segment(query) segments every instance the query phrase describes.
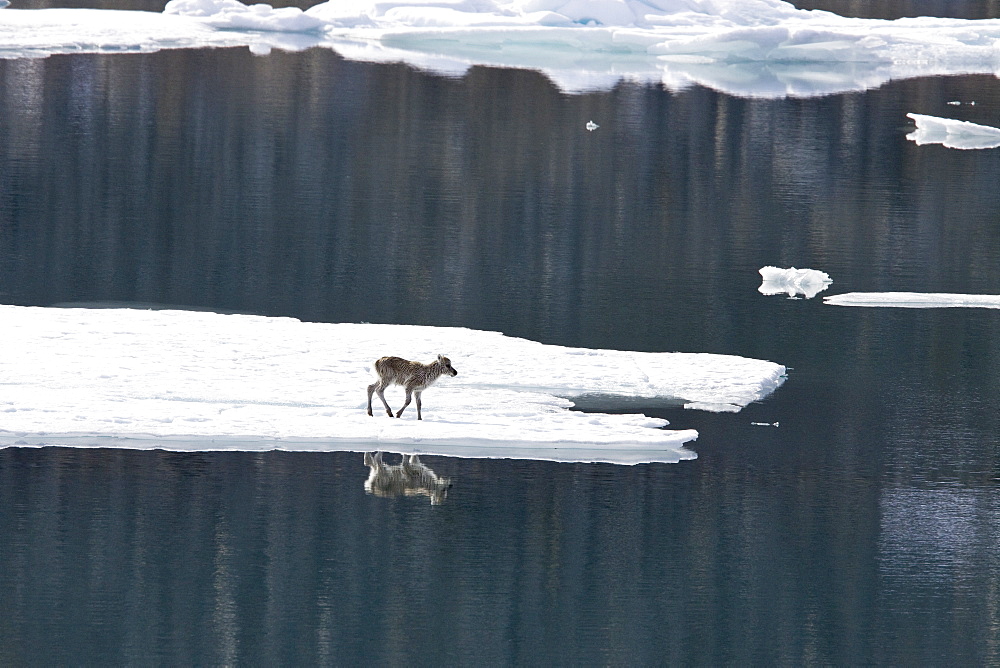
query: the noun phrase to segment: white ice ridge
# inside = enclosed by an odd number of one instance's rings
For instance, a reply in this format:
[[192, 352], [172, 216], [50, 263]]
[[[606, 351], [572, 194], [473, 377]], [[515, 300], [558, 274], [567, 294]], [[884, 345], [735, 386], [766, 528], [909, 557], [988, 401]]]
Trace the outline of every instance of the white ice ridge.
[[291, 50], [320, 46], [335, 49], [349, 59], [402, 62], [456, 76], [475, 64], [537, 69], [567, 92], [610, 87], [623, 78], [679, 89], [697, 83], [737, 95], [761, 97], [809, 96], [870, 89], [890, 80], [917, 76], [997, 72], [1000, 61], [1000, 20], [909, 18], [891, 21], [847, 18], [819, 10], [800, 10], [781, 0], [327, 0], [304, 11], [294, 8], [275, 9], [266, 4], [245, 5], [237, 0], [170, 0], [163, 13], [85, 9], [18, 10], [16, 1], [0, 13], [0, 58], [33, 57], [59, 53], [148, 51], [168, 48], [245, 46], [262, 55], [274, 47]]
[[916, 308], [979, 308], [1000, 309], [1000, 295], [899, 292], [853, 292], [824, 297], [824, 303], [833, 305], [850, 306]]
[[797, 269], [793, 267], [786, 269], [770, 266], [766, 266], [759, 269], [762, 279], [762, 284], [757, 290], [765, 295], [787, 294], [790, 298], [801, 294], [808, 300], [831, 285], [833, 281], [827, 273], [811, 269]]
[[[292, 319], [196, 312], [125, 309], [70, 309], [0, 306], [0, 446], [51, 444], [184, 449], [254, 449], [387, 450], [454, 455], [610, 461], [676, 461], [695, 457], [683, 444], [698, 437], [694, 430], [665, 430], [666, 421], [635, 414], [600, 414], [569, 410], [572, 398], [600, 396], [605, 407], [637, 398], [712, 410], [736, 410], [769, 394], [783, 382], [785, 367], [771, 362], [716, 354], [646, 353], [560, 347], [478, 330], [421, 326], [307, 323]], [[460, 375], [438, 380], [423, 396], [423, 421], [418, 421], [412, 403], [401, 419], [388, 418], [375, 397], [375, 417], [366, 415], [366, 386], [373, 382], [372, 361], [387, 354], [428, 362], [441, 353], [448, 355]], [[401, 387], [385, 391], [390, 405], [398, 411], [404, 399]]]
[[971, 122], [937, 117], [912, 113], [907, 113], [908, 117], [915, 121], [917, 130], [907, 135], [907, 139], [915, 142], [919, 145], [930, 144], [941, 144], [946, 147], [957, 149], [987, 149], [1000, 147], [1000, 128], [980, 125]]

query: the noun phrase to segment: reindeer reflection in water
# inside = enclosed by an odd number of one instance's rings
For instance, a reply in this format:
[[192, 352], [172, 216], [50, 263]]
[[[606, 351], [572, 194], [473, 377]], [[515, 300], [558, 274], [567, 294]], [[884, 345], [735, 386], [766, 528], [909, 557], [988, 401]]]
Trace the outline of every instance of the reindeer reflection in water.
[[400, 495], [415, 496], [424, 495], [429, 497], [432, 505], [440, 505], [444, 500], [451, 485], [450, 479], [438, 477], [432, 470], [419, 461], [418, 454], [402, 455], [402, 461], [397, 465], [388, 465], [382, 462], [382, 452], [365, 453], [364, 462], [370, 469], [369, 477], [365, 482], [365, 489], [368, 493], [383, 497], [395, 497]]

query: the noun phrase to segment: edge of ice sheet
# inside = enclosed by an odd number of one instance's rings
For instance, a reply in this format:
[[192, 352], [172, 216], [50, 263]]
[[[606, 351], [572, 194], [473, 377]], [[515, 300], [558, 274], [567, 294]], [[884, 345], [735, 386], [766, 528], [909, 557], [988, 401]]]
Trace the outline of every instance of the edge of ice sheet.
[[827, 273], [818, 270], [789, 268], [785, 269], [772, 266], [765, 266], [758, 270], [762, 278], [762, 284], [758, 287], [758, 291], [765, 295], [787, 294], [790, 298], [801, 294], [808, 300], [831, 285], [833, 281]]
[[902, 292], [853, 292], [824, 297], [824, 304], [841, 306], [874, 307], [923, 308], [977, 308], [1000, 309], [1000, 295]]
[[[571, 397], [588, 394], [682, 402], [692, 407], [734, 411], [771, 393], [784, 381], [785, 368], [779, 364], [733, 356], [698, 353], [652, 353], [566, 348], [470, 329], [396, 325], [304, 323], [294, 319], [184, 311], [150, 311], [126, 309], [66, 309], [0, 306], [0, 334], [6, 345], [0, 360], [0, 444], [59, 443], [89, 438], [114, 438], [118, 444], [181, 442], [268, 440], [271, 449], [300, 444], [331, 450], [358, 443], [368, 450], [409, 448], [422, 453], [462, 449], [496, 453], [517, 449], [520, 458], [532, 451], [587, 450], [596, 462], [616, 457], [616, 451], [646, 450], [657, 461], [688, 458], [681, 445], [698, 437], [694, 430], [665, 431], [666, 421], [640, 415], [573, 412]], [[372, 361], [387, 353], [425, 361], [440, 353], [450, 354], [460, 376], [440, 379], [424, 396], [424, 420], [417, 422], [412, 404], [401, 419], [389, 419], [375, 401], [376, 417], [366, 415], [366, 386], [372, 382]], [[395, 387], [385, 392], [391, 406], [401, 407], [403, 389]]]
[[[603, 463], [629, 465], [656, 463], [670, 464], [696, 459], [698, 454], [679, 443], [671, 447], [656, 448], [621, 446], [606, 448], [523, 442], [505, 442], [501, 444], [484, 440], [477, 442], [471, 440], [458, 443], [370, 443], [332, 442], [326, 439], [287, 438], [278, 440], [255, 437], [219, 436], [208, 438], [151, 436], [142, 434], [130, 435], [62, 434], [56, 435], [18, 434], [0, 430], [0, 447], [43, 447], [106, 448], [171, 451], [176, 452], [260, 452], [275, 451], [298, 452], [353, 452], [362, 453], [378, 451], [401, 454], [431, 455], [464, 458], [515, 459], [578, 463]], [[693, 430], [684, 430], [688, 437], [685, 443], [695, 440], [698, 434]]]
[[40, 57], [53, 54], [144, 52], [173, 48], [244, 46], [263, 56], [273, 48], [296, 50], [319, 46], [335, 49], [347, 58], [376, 62], [401, 62], [448, 75], [461, 74], [474, 64], [540, 70], [562, 89], [571, 92], [610, 88], [622, 79], [663, 85], [675, 90], [698, 84], [735, 95], [770, 98], [804, 97], [870, 89], [888, 81], [919, 76], [997, 72], [1000, 21], [917, 18], [892, 21], [847, 18], [823, 11], [800, 10], [781, 0], [497, 0], [327, 1], [304, 11], [261, 4], [245, 5], [235, 0], [172, 0], [162, 13], [84, 9], [5, 9], [0, 18], [0, 58]]
[[905, 137], [919, 145], [940, 144], [948, 148], [969, 150], [974, 149], [988, 149], [1000, 147], [1000, 128], [991, 127], [965, 121], [912, 113], [905, 114], [916, 123], [916, 130]]

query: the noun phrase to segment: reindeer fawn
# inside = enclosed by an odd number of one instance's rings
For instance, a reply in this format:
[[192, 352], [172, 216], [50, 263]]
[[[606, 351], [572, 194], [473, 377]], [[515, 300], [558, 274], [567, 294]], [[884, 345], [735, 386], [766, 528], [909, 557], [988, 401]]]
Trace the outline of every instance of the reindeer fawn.
[[422, 420], [421, 411], [421, 393], [442, 375], [457, 376], [457, 372], [452, 366], [450, 360], [439, 354], [437, 360], [429, 364], [409, 361], [398, 357], [389, 356], [378, 359], [374, 366], [380, 380], [368, 386], [368, 415], [372, 417], [372, 393], [377, 393], [386, 409], [388, 416], [393, 418], [393, 413], [384, 396], [384, 390], [392, 384], [404, 386], [406, 394], [405, 402], [394, 417], [399, 418], [411, 401], [411, 395], [415, 397], [418, 420]]

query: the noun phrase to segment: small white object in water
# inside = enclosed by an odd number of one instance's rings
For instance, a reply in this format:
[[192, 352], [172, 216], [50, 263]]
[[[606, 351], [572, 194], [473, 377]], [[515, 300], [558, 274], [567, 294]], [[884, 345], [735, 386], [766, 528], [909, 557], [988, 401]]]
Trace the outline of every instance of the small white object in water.
[[751, 425], [758, 426], [769, 426], [778, 427], [780, 423], [776, 421], [772, 423], [764, 422], [751, 422]]
[[592, 132], [600, 127], [600, 126], [591, 120], [589, 120], [585, 126], [587, 130]]
[[811, 269], [797, 269], [793, 267], [786, 269], [769, 266], [759, 269], [762, 279], [762, 284], [757, 290], [765, 295], [787, 294], [789, 298], [794, 298], [799, 294], [809, 299], [825, 289], [832, 283], [832, 279], [824, 272]]
[[949, 105], [956, 106], [960, 106], [962, 102], [958, 101], [950, 101], [946, 103]]

